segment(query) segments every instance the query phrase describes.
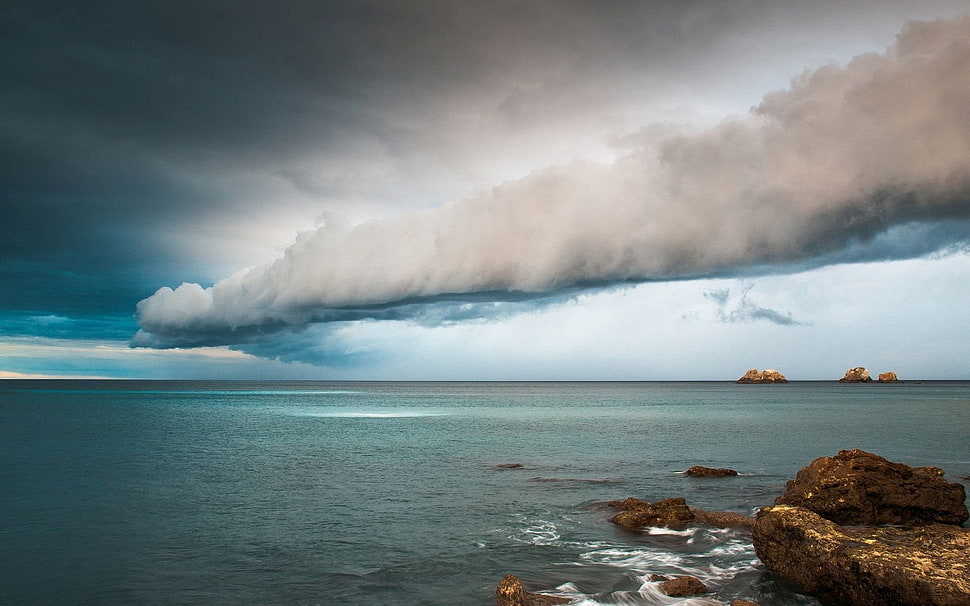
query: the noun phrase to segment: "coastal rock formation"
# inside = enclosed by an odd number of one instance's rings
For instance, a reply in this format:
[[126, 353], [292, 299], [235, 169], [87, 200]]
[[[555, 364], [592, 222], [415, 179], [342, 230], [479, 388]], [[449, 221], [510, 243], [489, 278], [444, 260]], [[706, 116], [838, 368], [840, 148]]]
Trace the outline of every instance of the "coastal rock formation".
[[733, 599], [729, 606], [759, 606], [758, 602], [739, 599]]
[[502, 578], [496, 589], [496, 600], [497, 606], [549, 606], [569, 603], [571, 599], [534, 593], [526, 591], [520, 579], [515, 575], [510, 574]]
[[755, 522], [755, 518], [731, 512], [716, 511], [710, 512], [694, 508], [690, 508], [691, 513], [695, 514], [691, 524], [702, 524], [718, 528], [752, 528]]
[[855, 367], [847, 370], [844, 376], [838, 381], [845, 383], [865, 383], [872, 382], [872, 379], [867, 368], [861, 367]]
[[691, 467], [684, 472], [685, 475], [695, 477], [722, 477], [735, 476], [739, 475], [738, 472], [732, 469], [724, 468], [713, 468], [696, 465]]
[[707, 593], [708, 589], [700, 580], [692, 576], [682, 576], [676, 578], [664, 581], [660, 584], [659, 588], [665, 595], [673, 597], [683, 597]]
[[766, 566], [800, 585], [805, 591], [851, 606], [954, 606], [970, 604], [970, 568], [967, 563], [970, 552], [970, 530], [950, 525], [932, 525], [915, 528], [844, 528], [804, 508], [777, 505], [760, 510], [753, 532], [755, 552]]
[[678, 529], [685, 528], [695, 517], [683, 498], [670, 498], [652, 504], [633, 497], [629, 497], [623, 501], [612, 501], [608, 504], [615, 509], [621, 510], [610, 521], [622, 527], [633, 530], [648, 527], [666, 527]]
[[733, 512], [710, 512], [687, 506], [684, 498], [670, 498], [652, 504], [634, 497], [630, 497], [622, 501], [609, 501], [608, 506], [621, 511], [609, 520], [618, 525], [631, 530], [637, 530], [648, 527], [664, 527], [682, 529], [692, 525], [701, 524], [719, 528], [752, 528], [756, 519]]
[[878, 382], [897, 382], [898, 378], [895, 372], [886, 372], [878, 374]]
[[894, 525], [915, 526], [931, 524], [961, 524], [968, 519], [965, 490], [961, 484], [946, 482], [941, 469], [934, 467], [913, 468], [861, 450], [842, 450], [834, 457], [820, 457], [798, 472], [795, 478], [786, 484], [786, 492], [775, 500], [775, 505], [786, 505], [804, 507], [837, 524], [850, 525]]
[[787, 383], [786, 377], [778, 371], [773, 369], [765, 369], [763, 372], [756, 369], [750, 369], [741, 377], [735, 382], [740, 383], [750, 384], [765, 383]]

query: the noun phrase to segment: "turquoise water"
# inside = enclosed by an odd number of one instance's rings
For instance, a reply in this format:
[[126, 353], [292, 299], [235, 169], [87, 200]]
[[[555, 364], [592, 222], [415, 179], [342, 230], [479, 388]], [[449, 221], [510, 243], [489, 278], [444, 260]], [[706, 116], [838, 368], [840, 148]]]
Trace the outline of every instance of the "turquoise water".
[[[970, 475], [970, 382], [908, 382], [894, 385], [677, 383], [272, 383], [5, 380], [0, 391], [0, 604], [188, 604], [489, 605], [499, 578], [517, 573], [529, 588], [574, 597], [576, 604], [720, 604], [735, 598], [757, 599], [762, 605], [816, 604], [761, 567], [744, 531], [711, 529], [630, 533], [611, 526], [603, 501], [634, 496], [650, 501], [681, 495], [694, 507], [750, 513], [773, 500], [801, 466], [844, 448], [861, 448], [907, 464], [942, 466], [951, 482]], [[713, 591], [707, 597], [687, 602], [662, 596], [648, 579], [651, 574], [695, 574]], [[675, 473], [695, 464], [730, 467], [742, 473], [737, 478], [695, 479]], [[497, 468], [519, 462], [522, 469]]]

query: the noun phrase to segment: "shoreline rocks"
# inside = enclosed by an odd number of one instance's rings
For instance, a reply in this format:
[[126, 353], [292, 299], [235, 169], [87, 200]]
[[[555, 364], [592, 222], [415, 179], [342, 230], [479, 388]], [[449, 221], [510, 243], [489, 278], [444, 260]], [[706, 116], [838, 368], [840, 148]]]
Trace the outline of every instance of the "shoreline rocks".
[[685, 597], [707, 593], [708, 590], [704, 583], [695, 577], [687, 575], [678, 577], [660, 582], [659, 589], [666, 595], [672, 597]]
[[961, 525], [970, 517], [965, 503], [966, 495], [964, 485], [946, 482], [941, 469], [934, 467], [910, 467], [861, 450], [841, 450], [833, 457], [819, 457], [797, 473], [795, 478], [787, 483], [785, 493], [774, 501], [774, 505], [787, 505], [803, 507], [837, 524], [850, 525], [877, 525], [884, 524], [914, 526], [940, 523]]
[[852, 606], [954, 606], [970, 604], [970, 569], [967, 564], [967, 555], [970, 551], [970, 530], [950, 525], [931, 525], [914, 528], [878, 527], [842, 527], [804, 508], [782, 505], [761, 509], [753, 531], [753, 541], [756, 554], [768, 568], [799, 585], [807, 592]]
[[[970, 530], [962, 526], [970, 517], [965, 503], [966, 490], [962, 484], [947, 482], [941, 469], [934, 467], [910, 467], [861, 450], [841, 450], [833, 457], [819, 457], [800, 470], [772, 506], [762, 508], [754, 518], [728, 512], [707, 512], [687, 506], [684, 498], [671, 498], [651, 503], [632, 497], [607, 504], [620, 511], [609, 520], [625, 529], [637, 531], [649, 527], [684, 528], [695, 525], [749, 529], [756, 556], [776, 574], [800, 586], [804, 592], [848, 606], [957, 606], [970, 604]], [[513, 574], [503, 579], [495, 595], [499, 606], [543, 606], [569, 603], [568, 599], [526, 592]], [[660, 591], [670, 596], [686, 596], [709, 591], [700, 580], [681, 576], [671, 580], [654, 574], [649, 580], [661, 583]], [[756, 603], [737, 598], [731, 605], [746, 606]]]
[[676, 529], [685, 529], [696, 516], [687, 506], [684, 498], [669, 498], [655, 503], [651, 503], [632, 497], [630, 497], [622, 501], [611, 501], [608, 505], [621, 511], [610, 519], [613, 524], [632, 530], [638, 530], [645, 527], [664, 527]]
[[711, 512], [687, 506], [684, 498], [669, 498], [652, 504], [634, 497], [629, 497], [622, 501], [609, 501], [607, 505], [621, 511], [610, 519], [610, 522], [629, 530], [641, 530], [645, 528], [656, 527], [682, 529], [695, 525], [705, 525], [720, 528], [753, 528], [755, 518], [732, 512], [715, 511]]
[[741, 377], [735, 382], [745, 384], [787, 383], [788, 382], [786, 377], [778, 371], [773, 369], [766, 369], [762, 372], [757, 369], [750, 369]]
[[516, 575], [510, 574], [502, 578], [496, 589], [496, 606], [551, 606], [559, 604], [566, 604], [572, 601], [571, 599], [530, 592], [526, 591], [520, 579]]
[[861, 450], [842, 450], [834, 457], [820, 457], [798, 472], [772, 507], [760, 509], [752, 534], [756, 554], [768, 568], [801, 586], [807, 592], [852, 606], [955, 606], [970, 603], [970, 531], [960, 526], [969, 519], [964, 486], [946, 481], [939, 467], [910, 467]]

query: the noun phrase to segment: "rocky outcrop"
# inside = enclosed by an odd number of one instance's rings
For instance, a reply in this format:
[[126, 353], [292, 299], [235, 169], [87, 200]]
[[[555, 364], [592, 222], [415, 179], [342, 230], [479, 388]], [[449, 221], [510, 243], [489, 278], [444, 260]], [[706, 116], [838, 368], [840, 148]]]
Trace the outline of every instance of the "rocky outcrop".
[[696, 465], [691, 467], [684, 472], [685, 475], [695, 477], [726, 477], [739, 475], [738, 472], [732, 469], [724, 468], [713, 468]]
[[895, 372], [883, 372], [878, 375], [878, 382], [897, 382], [898, 378]]
[[496, 600], [497, 606], [549, 606], [569, 603], [571, 599], [529, 592], [525, 590], [521, 580], [515, 575], [510, 574], [502, 578], [496, 589]]
[[673, 597], [682, 597], [702, 594], [708, 591], [707, 587], [698, 578], [691, 576], [683, 576], [660, 582], [659, 588], [665, 595]]
[[609, 520], [618, 525], [631, 530], [637, 530], [650, 527], [663, 527], [681, 529], [694, 525], [705, 525], [720, 528], [752, 528], [756, 519], [731, 512], [710, 512], [687, 506], [684, 498], [673, 498], [651, 503], [632, 497], [621, 501], [609, 501], [608, 506], [621, 511]]
[[953, 606], [970, 604], [970, 568], [967, 563], [970, 552], [970, 530], [950, 525], [932, 525], [913, 528], [844, 528], [802, 507], [776, 506], [760, 510], [753, 532], [755, 552], [767, 567], [801, 586], [803, 590], [850, 606]]
[[855, 367], [847, 370], [844, 376], [838, 381], [844, 383], [865, 383], [872, 382], [872, 379], [867, 368], [861, 367]]
[[758, 602], [739, 599], [734, 599], [730, 604], [730, 606], [759, 606]]
[[679, 529], [685, 528], [695, 517], [683, 498], [670, 498], [652, 504], [634, 497], [630, 497], [622, 501], [612, 501], [608, 504], [615, 509], [621, 510], [610, 521], [622, 527], [633, 530], [649, 527], [665, 527]]
[[787, 482], [786, 492], [775, 500], [775, 505], [788, 505], [802, 507], [838, 524], [849, 525], [896, 525], [913, 526], [931, 524], [961, 524], [968, 519], [965, 489], [961, 484], [946, 482], [941, 469], [934, 467], [910, 467], [861, 450], [842, 450], [834, 457], [820, 457], [798, 472], [794, 480]]
[[741, 377], [735, 382], [739, 383], [748, 384], [771, 383], [787, 383], [787, 379], [783, 374], [776, 370], [772, 369], [765, 369], [763, 372], [756, 369], [750, 369]]

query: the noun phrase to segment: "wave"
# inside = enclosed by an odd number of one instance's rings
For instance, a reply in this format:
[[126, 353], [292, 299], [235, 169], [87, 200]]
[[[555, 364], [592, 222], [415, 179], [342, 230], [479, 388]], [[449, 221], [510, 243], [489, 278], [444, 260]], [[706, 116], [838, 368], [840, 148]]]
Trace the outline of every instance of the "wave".
[[[518, 516], [513, 526], [506, 531], [508, 539], [538, 547], [552, 547], [573, 552], [570, 565], [586, 570], [589, 574], [576, 570], [576, 577], [604, 577], [603, 570], [614, 570], [604, 576], [614, 578], [602, 592], [582, 581], [570, 581], [543, 592], [571, 599], [576, 606], [669, 606], [720, 606], [750, 589], [750, 585], [761, 572], [749, 534], [740, 530], [700, 527], [681, 530], [653, 528], [644, 531], [638, 544], [606, 540], [582, 540], [573, 533], [583, 522], [566, 518], [560, 519], [546, 511], [546, 515]], [[662, 580], [686, 575], [696, 577], [709, 588], [708, 594], [688, 598], [667, 596], [659, 589]], [[818, 604], [809, 598], [800, 604]]]

